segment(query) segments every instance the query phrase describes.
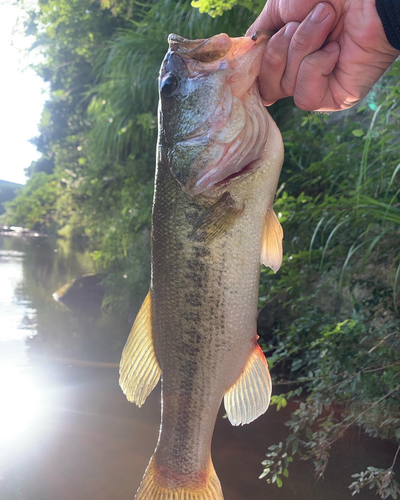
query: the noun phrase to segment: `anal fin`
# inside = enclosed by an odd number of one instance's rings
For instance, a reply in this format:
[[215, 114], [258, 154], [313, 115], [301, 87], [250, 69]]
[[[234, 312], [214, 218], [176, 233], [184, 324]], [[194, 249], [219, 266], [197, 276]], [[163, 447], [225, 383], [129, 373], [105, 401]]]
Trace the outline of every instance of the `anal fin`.
[[122, 389], [128, 400], [135, 403], [140, 407], [157, 384], [162, 372], [156, 358], [153, 344], [152, 331], [152, 305], [151, 292], [149, 291], [136, 318], [123, 351], [120, 366], [120, 378], [119, 382]]
[[234, 426], [250, 423], [264, 413], [268, 408], [271, 396], [272, 388], [272, 384], [267, 362], [263, 352], [259, 345], [257, 344], [249, 358], [245, 368], [238, 380], [226, 392], [224, 398], [224, 403], [228, 418]]
[[270, 268], [276, 273], [279, 269], [281, 267], [283, 255], [282, 241], [283, 237], [283, 230], [279, 221], [272, 207], [272, 205], [267, 211], [264, 221], [263, 236], [262, 247], [260, 259], [261, 263]]

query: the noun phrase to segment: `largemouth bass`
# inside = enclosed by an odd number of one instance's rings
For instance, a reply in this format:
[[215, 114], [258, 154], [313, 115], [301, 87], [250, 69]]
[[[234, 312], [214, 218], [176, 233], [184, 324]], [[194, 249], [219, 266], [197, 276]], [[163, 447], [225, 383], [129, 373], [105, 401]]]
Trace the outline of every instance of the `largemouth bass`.
[[272, 206], [283, 159], [283, 148], [280, 132], [263, 105], [256, 82], [263, 52], [269, 36], [265, 33], [255, 33], [252, 38], [230, 38], [224, 34], [203, 40], [187, 40], [175, 35], [169, 37], [169, 48], [160, 71], [159, 135], [152, 226], [152, 274], [150, 290], [136, 319], [123, 352], [120, 369], [120, 384], [128, 399], [140, 406], [162, 377], [162, 420], [158, 444], [137, 493], [136, 500], [220, 500], [224, 497], [211, 460], [211, 443], [214, 426], [222, 399], [229, 419], [233, 425], [249, 423], [267, 410], [271, 393], [271, 381], [266, 360], [257, 342], [256, 327], [260, 261], [277, 271], [282, 261], [282, 230]]

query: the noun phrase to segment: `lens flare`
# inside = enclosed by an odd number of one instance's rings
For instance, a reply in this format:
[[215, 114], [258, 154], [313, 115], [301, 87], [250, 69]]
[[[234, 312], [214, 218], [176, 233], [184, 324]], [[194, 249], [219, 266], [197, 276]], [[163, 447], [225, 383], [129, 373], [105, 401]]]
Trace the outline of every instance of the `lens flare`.
[[29, 429], [40, 412], [41, 404], [41, 394], [31, 379], [27, 375], [13, 367], [0, 369], [0, 399], [1, 403], [0, 418], [0, 444], [7, 442], [19, 437]]

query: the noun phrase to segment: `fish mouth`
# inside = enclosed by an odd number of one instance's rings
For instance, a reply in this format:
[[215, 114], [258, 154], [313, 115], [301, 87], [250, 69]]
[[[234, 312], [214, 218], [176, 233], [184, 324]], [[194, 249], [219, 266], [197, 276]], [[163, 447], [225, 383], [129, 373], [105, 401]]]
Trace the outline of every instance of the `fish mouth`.
[[256, 45], [261, 45], [270, 39], [274, 32], [266, 30], [258, 30], [250, 37], [230, 38], [227, 34], [223, 33], [219, 34], [207, 39], [203, 39], [189, 40], [175, 34], [170, 34], [168, 40], [170, 51], [174, 52], [187, 61], [191, 60], [195, 62], [207, 64], [220, 61], [221, 59], [226, 58], [231, 67], [234, 67], [237, 61], [247, 52]]

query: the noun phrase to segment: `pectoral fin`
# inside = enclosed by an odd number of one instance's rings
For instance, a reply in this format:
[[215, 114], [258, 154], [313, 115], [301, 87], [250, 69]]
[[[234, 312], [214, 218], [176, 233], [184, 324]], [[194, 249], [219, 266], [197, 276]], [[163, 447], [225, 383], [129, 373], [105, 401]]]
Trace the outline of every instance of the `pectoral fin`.
[[234, 385], [225, 393], [224, 399], [224, 403], [227, 415], [232, 425], [243, 425], [251, 422], [264, 413], [268, 408], [272, 390], [272, 384], [267, 362], [265, 357], [259, 345], [257, 344], [249, 359], [245, 368], [241, 375]]
[[136, 318], [123, 351], [120, 366], [120, 378], [119, 382], [122, 389], [128, 400], [137, 404], [138, 407], [142, 406], [146, 399], [158, 382], [161, 374], [161, 370], [156, 359], [153, 343], [151, 313], [152, 307], [151, 292], [149, 291]]
[[283, 256], [282, 240], [283, 238], [283, 230], [279, 221], [272, 207], [270, 207], [267, 211], [264, 222], [262, 247], [260, 259], [261, 263], [270, 268], [276, 273], [279, 269], [281, 265]]
[[237, 205], [228, 192], [226, 192], [218, 201], [204, 212], [196, 221], [193, 226], [193, 230], [189, 236], [190, 240], [199, 241], [205, 240], [208, 242], [212, 240], [225, 232], [234, 224], [236, 220], [243, 212], [244, 206], [237, 207]]

